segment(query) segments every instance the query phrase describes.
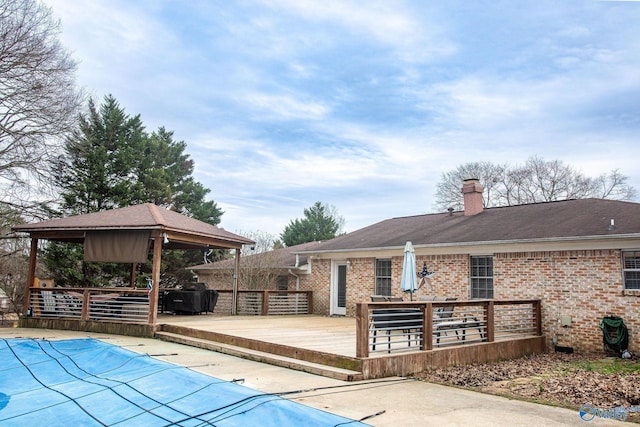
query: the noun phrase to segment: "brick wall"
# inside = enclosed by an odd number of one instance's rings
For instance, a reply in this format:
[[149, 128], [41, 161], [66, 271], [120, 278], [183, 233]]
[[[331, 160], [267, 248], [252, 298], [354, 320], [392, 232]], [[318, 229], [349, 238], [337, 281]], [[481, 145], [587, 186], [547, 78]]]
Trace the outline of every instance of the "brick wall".
[[[543, 334], [547, 336], [549, 348], [554, 335], [558, 340], [558, 345], [572, 347], [578, 351], [588, 351], [601, 352], [603, 348], [601, 331], [597, 325], [604, 316], [613, 315], [622, 317], [630, 331], [630, 348], [639, 351], [640, 347], [634, 337], [640, 331], [640, 297], [623, 295], [623, 288], [621, 266], [621, 254], [619, 250], [593, 250], [589, 251], [568, 251], [498, 254], [494, 258], [494, 298], [499, 299], [515, 298], [519, 299], [534, 298], [542, 300]], [[571, 327], [560, 326], [560, 316], [570, 316]]]
[[[355, 307], [357, 302], [370, 301], [370, 296], [375, 294], [375, 258], [350, 258], [347, 273], [347, 293], [346, 297], [347, 307], [347, 316], [355, 316]], [[392, 273], [395, 272], [396, 266], [392, 264]]]
[[[552, 337], [557, 337], [558, 345], [572, 347], [578, 352], [602, 351], [602, 333], [598, 326], [599, 321], [606, 315], [615, 315], [623, 317], [630, 332], [630, 351], [640, 352], [635, 336], [640, 333], [640, 295], [624, 296], [623, 291], [620, 250], [592, 250], [584, 251], [526, 252], [494, 255], [494, 296], [495, 300], [518, 299], [542, 299], [543, 333], [547, 338], [547, 346], [552, 349]], [[427, 262], [428, 270], [438, 273], [430, 279], [413, 295], [414, 301], [425, 295], [449, 296], [464, 300], [469, 298], [469, 255], [438, 255], [434, 256], [417, 256], [417, 270], [421, 271], [423, 262]], [[375, 292], [375, 258], [351, 258], [347, 273], [347, 316], [355, 316], [355, 303], [368, 301]], [[331, 260], [314, 260], [311, 276], [301, 276], [301, 289], [314, 291], [314, 313], [328, 315], [330, 310]], [[406, 301], [410, 297], [400, 289], [403, 256], [392, 257], [392, 292], [394, 296], [403, 296]], [[564, 327], [559, 324], [560, 316], [570, 316], [571, 327]]]
[[210, 289], [233, 289], [233, 271], [229, 270], [199, 270], [197, 273], [199, 283], [200, 282], [206, 283]]
[[330, 280], [331, 264], [330, 260], [312, 260], [312, 275], [300, 275], [300, 290], [313, 290], [313, 313], [327, 315], [329, 314], [330, 296]]

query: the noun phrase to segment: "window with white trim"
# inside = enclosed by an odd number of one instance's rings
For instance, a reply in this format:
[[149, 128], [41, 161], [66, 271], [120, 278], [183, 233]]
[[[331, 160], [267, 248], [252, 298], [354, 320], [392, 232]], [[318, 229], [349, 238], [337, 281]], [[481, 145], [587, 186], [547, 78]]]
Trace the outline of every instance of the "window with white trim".
[[623, 252], [623, 278], [624, 286], [625, 290], [640, 290], [640, 251], [630, 251], [628, 252]]
[[472, 299], [493, 299], [493, 256], [470, 256], [470, 293]]
[[375, 276], [375, 294], [380, 295], [391, 296], [391, 260], [387, 259], [376, 259]]

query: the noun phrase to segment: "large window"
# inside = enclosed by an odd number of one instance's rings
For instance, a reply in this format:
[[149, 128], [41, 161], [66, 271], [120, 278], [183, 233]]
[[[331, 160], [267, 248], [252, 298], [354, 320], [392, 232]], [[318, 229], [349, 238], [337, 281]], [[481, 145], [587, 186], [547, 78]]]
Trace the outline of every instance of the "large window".
[[490, 256], [472, 256], [470, 259], [470, 275], [471, 297], [473, 299], [493, 299], [493, 258]]
[[382, 295], [391, 296], [391, 260], [379, 259], [376, 260], [375, 283], [375, 295]]
[[623, 252], [623, 275], [624, 285], [625, 289], [640, 289], [640, 251], [634, 251], [632, 252]]

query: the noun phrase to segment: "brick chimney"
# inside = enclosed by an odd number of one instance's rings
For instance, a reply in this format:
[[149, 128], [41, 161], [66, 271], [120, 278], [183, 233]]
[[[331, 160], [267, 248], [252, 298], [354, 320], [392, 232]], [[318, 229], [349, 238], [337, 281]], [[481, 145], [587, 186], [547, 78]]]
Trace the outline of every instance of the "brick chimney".
[[464, 198], [464, 216], [472, 216], [481, 213], [483, 210], [483, 188], [480, 184], [478, 179], [467, 179], [463, 181], [462, 191]]

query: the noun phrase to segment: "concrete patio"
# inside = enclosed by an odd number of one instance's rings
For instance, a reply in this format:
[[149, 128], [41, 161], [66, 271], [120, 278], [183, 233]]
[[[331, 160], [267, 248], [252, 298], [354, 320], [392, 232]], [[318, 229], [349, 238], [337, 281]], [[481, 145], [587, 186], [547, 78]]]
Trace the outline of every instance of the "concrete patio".
[[[104, 334], [44, 329], [10, 328], [0, 328], [0, 338], [10, 338], [67, 339], [85, 337], [92, 337], [142, 353], [228, 381], [243, 378], [245, 386], [268, 393], [304, 390], [308, 391], [290, 394], [288, 398], [313, 407], [354, 419], [375, 415], [363, 422], [379, 427], [412, 426], [550, 426], [583, 426], [585, 422], [580, 417], [577, 409], [566, 409], [535, 404], [397, 377], [379, 380], [347, 382], [243, 359], [201, 349], [153, 339]], [[620, 421], [596, 419], [589, 423], [595, 426], [620, 426]]]

